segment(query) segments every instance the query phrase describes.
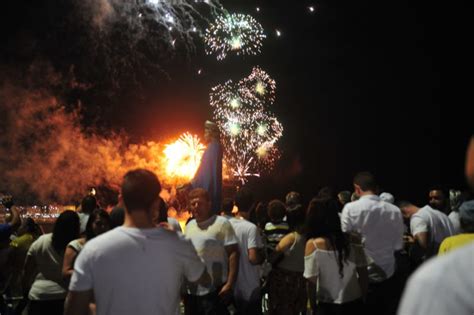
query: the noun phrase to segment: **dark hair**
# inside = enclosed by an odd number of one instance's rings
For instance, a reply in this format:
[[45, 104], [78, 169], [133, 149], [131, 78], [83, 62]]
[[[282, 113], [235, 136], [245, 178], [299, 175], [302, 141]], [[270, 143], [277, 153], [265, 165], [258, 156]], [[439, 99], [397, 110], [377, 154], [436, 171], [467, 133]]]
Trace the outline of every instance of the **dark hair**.
[[99, 217], [107, 222], [106, 223], [109, 225], [109, 229], [111, 226], [111, 222], [109, 214], [104, 210], [102, 209], [95, 209], [90, 215], [87, 222], [85, 232], [86, 239], [87, 241], [97, 236], [94, 232], [93, 229], [93, 224], [97, 218], [98, 217]]
[[319, 190], [317, 195], [316, 198], [321, 198], [319, 199], [326, 198], [331, 198], [335, 199], [336, 195], [334, 190], [333, 188], [329, 186], [325, 186]]
[[250, 211], [250, 221], [259, 227], [263, 230], [266, 224], [269, 220], [267, 208], [267, 205], [263, 202], [258, 202], [254, 208]]
[[272, 221], [281, 221], [284, 217], [286, 213], [286, 209], [285, 204], [281, 201], [277, 199], [270, 201], [268, 205], [268, 215]]
[[412, 206], [413, 204], [413, 203], [407, 200], [401, 200], [396, 203], [397, 207], [401, 209], [402, 208], [409, 206]]
[[329, 198], [317, 199], [316, 198], [311, 200], [308, 207], [306, 217], [306, 238], [308, 239], [321, 237], [327, 239], [336, 253], [339, 269], [340, 276], [343, 277], [343, 262], [348, 259], [350, 252], [349, 240], [346, 235], [342, 232], [340, 220], [338, 213], [338, 208], [337, 201]]
[[301, 200], [301, 196], [298, 192], [292, 191], [288, 193], [287, 194], [285, 198], [285, 203], [287, 207], [291, 207], [294, 206], [299, 205], [303, 202]]
[[150, 210], [153, 204], [158, 197], [161, 190], [161, 186], [159, 180], [153, 172], [143, 169], [136, 169], [126, 173], [121, 188], [122, 196], [126, 210], [129, 212], [136, 210]]
[[254, 203], [254, 197], [250, 190], [247, 188], [243, 187], [236, 193], [235, 200], [235, 204], [238, 208], [239, 212], [249, 212], [252, 207]]
[[84, 197], [81, 202], [81, 211], [89, 214], [97, 208], [97, 201], [95, 197], [90, 195], [89, 195], [85, 197]]
[[360, 186], [361, 190], [364, 191], [376, 191], [377, 189], [377, 185], [376, 180], [374, 175], [369, 172], [359, 172], [354, 178], [353, 183], [359, 186]]
[[233, 199], [229, 198], [224, 198], [222, 205], [222, 211], [226, 214], [231, 214], [234, 206], [234, 202]]
[[296, 206], [288, 208], [286, 214], [287, 218], [287, 222], [289, 226], [290, 229], [294, 231], [302, 232], [303, 228], [304, 228], [305, 220], [306, 215], [302, 205], [296, 205]]
[[54, 224], [52, 236], [52, 244], [54, 249], [59, 253], [63, 253], [70, 242], [80, 237], [80, 223], [78, 214], [74, 211], [68, 210], [61, 213]]
[[164, 199], [160, 197], [157, 198], [160, 200], [159, 207], [158, 211], [159, 211], [158, 215], [158, 219], [159, 223], [163, 222], [167, 222], [168, 216], [168, 206]]
[[120, 226], [124, 223], [125, 215], [125, 209], [122, 207], [117, 205], [117, 206], [114, 207], [110, 213], [111, 229]]

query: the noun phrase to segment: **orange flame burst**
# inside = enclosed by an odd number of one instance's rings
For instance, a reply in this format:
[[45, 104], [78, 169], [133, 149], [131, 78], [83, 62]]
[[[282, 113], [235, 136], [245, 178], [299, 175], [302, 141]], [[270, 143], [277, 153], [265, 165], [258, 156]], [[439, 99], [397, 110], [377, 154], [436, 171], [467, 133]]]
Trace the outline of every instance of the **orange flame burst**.
[[198, 168], [204, 151], [205, 147], [200, 141], [198, 137], [186, 132], [179, 137], [179, 139], [169, 144], [165, 144], [164, 155], [163, 159], [165, 172], [165, 176], [173, 182], [187, 182], [192, 179]]

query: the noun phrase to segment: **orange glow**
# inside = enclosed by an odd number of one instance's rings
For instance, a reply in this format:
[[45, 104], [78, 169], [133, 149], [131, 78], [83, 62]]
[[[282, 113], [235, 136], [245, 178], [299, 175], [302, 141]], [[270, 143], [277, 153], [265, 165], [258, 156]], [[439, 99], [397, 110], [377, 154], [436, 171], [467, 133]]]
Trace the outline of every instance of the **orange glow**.
[[200, 141], [198, 137], [186, 132], [179, 137], [179, 139], [171, 143], [165, 145], [163, 161], [164, 162], [165, 176], [171, 179], [171, 181], [176, 182], [191, 181], [199, 166], [205, 147]]

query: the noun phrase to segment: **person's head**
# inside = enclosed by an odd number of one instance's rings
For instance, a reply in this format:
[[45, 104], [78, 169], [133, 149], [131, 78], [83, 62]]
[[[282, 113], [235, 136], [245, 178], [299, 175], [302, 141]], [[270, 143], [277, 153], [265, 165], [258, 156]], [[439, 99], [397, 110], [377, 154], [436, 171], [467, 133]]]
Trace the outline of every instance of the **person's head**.
[[287, 207], [291, 207], [302, 204], [301, 196], [298, 192], [292, 191], [288, 193], [285, 198], [285, 203]]
[[68, 210], [61, 213], [54, 224], [52, 236], [52, 244], [55, 250], [59, 253], [63, 253], [65, 250], [69, 242], [80, 237], [80, 223], [78, 214], [75, 211]]
[[442, 189], [436, 188], [429, 191], [429, 203], [432, 208], [443, 211], [446, 209], [447, 204], [447, 200], [446, 195]]
[[268, 206], [267, 204], [263, 202], [259, 202], [256, 206], [253, 211], [255, 215], [254, 216], [254, 221], [251, 221], [254, 223], [262, 229], [264, 229], [265, 225], [270, 221], [268, 214]]
[[351, 201], [351, 192], [349, 191], [340, 191], [337, 196], [338, 200], [342, 206], [343, 206]]
[[406, 219], [410, 219], [419, 209], [419, 208], [409, 201], [403, 200], [401, 201], [399, 201], [398, 204], [397, 204], [402, 213], [403, 217]]
[[232, 216], [232, 212], [234, 207], [234, 200], [230, 198], [224, 198], [222, 204], [222, 213], [225, 215]]
[[201, 222], [206, 220], [213, 216], [213, 214], [211, 206], [211, 202], [209, 194], [205, 189], [200, 188], [196, 188], [190, 191], [189, 196], [190, 208], [193, 215], [197, 222]]
[[237, 207], [239, 212], [244, 212], [246, 213], [250, 211], [254, 203], [254, 197], [250, 190], [244, 187], [243, 187], [236, 193], [235, 200], [235, 204]]
[[86, 227], [85, 231], [86, 239], [89, 240], [107, 231], [111, 228], [110, 216], [105, 210], [101, 209], [95, 209], [90, 215]]
[[84, 197], [81, 202], [81, 211], [84, 213], [90, 214], [91, 213], [97, 208], [97, 201], [95, 197], [91, 195], [87, 195], [89, 196]]
[[330, 186], [324, 186], [326, 187], [322, 187], [318, 192], [316, 198], [321, 198], [319, 199], [328, 198], [335, 199], [336, 197], [336, 195], [334, 189]]
[[395, 199], [393, 195], [392, 194], [387, 192], [384, 192], [380, 194], [380, 199], [391, 204], [393, 204], [395, 203]]
[[466, 233], [474, 233], [474, 200], [470, 200], [470, 201], [465, 202], [460, 206], [459, 211], [460, 223], [462, 231]]
[[368, 194], [375, 194], [377, 190], [377, 183], [374, 175], [369, 172], [359, 172], [354, 178], [353, 183], [355, 191], [358, 196], [362, 196]]
[[337, 251], [337, 255], [340, 275], [342, 276], [343, 265], [343, 261], [346, 260], [349, 255], [349, 244], [341, 229], [340, 219], [337, 211], [339, 207], [336, 200], [331, 198], [313, 198], [308, 206], [306, 216], [306, 225], [305, 230], [307, 239], [318, 238], [323, 238], [329, 241], [332, 247]]
[[143, 211], [152, 214], [153, 209], [157, 204], [161, 187], [159, 180], [153, 172], [143, 169], [138, 169], [127, 172], [125, 176], [121, 188], [121, 194], [125, 208], [128, 214], [137, 211]]
[[352, 202], [356, 201], [360, 199], [359, 194], [358, 196], [356, 192], [353, 192], [351, 195], [351, 202]]
[[215, 123], [210, 121], [206, 121], [204, 125], [204, 138], [206, 142], [209, 142], [215, 139], [219, 140], [219, 135], [220, 135], [218, 127]]
[[302, 205], [295, 205], [295, 206], [288, 208], [287, 209], [286, 214], [287, 218], [287, 222], [291, 230], [297, 231], [300, 233], [302, 232], [305, 222], [306, 213], [305, 212]]
[[286, 208], [284, 203], [279, 200], [276, 199], [269, 202], [267, 212], [268, 210], [268, 215], [272, 223], [278, 223], [282, 221], [286, 214]]
[[28, 233], [32, 235], [36, 235], [38, 232], [39, 227], [37, 225], [32, 218], [29, 217], [22, 221], [22, 222], [19, 228], [18, 229], [17, 234], [20, 236], [24, 234]]
[[110, 213], [111, 229], [123, 225], [125, 218], [125, 208], [119, 205], [116, 205], [111, 211]]

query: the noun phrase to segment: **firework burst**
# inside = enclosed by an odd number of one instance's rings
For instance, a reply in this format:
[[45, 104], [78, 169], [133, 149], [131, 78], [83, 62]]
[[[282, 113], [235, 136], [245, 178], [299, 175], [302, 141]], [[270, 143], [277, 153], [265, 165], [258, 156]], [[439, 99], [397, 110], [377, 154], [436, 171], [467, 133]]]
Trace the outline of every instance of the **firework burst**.
[[260, 53], [263, 39], [266, 37], [262, 26], [254, 18], [249, 15], [241, 14], [228, 14], [218, 16], [214, 23], [211, 23], [205, 34], [205, 42], [207, 46], [206, 51], [207, 54], [216, 54], [219, 61], [225, 58], [229, 52], [234, 52], [238, 55], [255, 55]]
[[[275, 83], [262, 69], [255, 68], [249, 76], [236, 83], [229, 80], [223, 84], [214, 87], [210, 95], [210, 103], [213, 108], [214, 118], [220, 129], [222, 136], [221, 138], [224, 146], [224, 157], [233, 176], [241, 181], [245, 182], [248, 176], [259, 176], [260, 172], [271, 169], [280, 155], [276, 143], [283, 133], [283, 128], [281, 124], [267, 108], [274, 101]], [[257, 84], [262, 84], [266, 94], [261, 94], [257, 89]]]

